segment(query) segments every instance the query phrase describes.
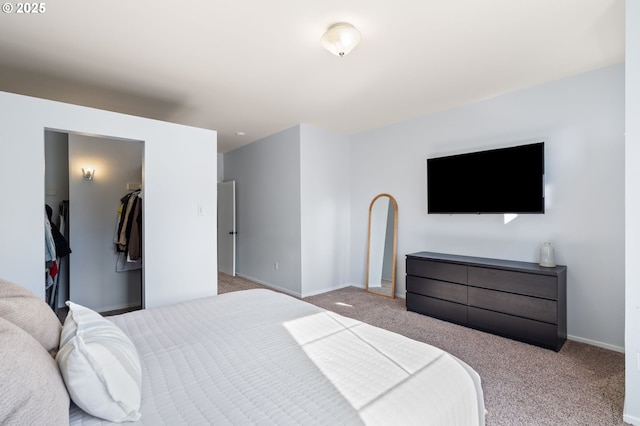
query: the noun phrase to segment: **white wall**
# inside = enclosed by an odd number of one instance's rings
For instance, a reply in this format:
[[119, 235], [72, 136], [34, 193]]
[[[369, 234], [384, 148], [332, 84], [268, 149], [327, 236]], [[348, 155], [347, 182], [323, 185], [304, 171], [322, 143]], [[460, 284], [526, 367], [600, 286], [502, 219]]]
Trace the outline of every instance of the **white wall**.
[[625, 399], [624, 421], [640, 426], [640, 272], [637, 265], [640, 258], [640, 167], [640, 98], [640, 0], [626, 0], [626, 44], [625, 79], [626, 149], [626, 173], [625, 177], [626, 189], [626, 289], [625, 349], [626, 355], [625, 383], [626, 387]]
[[335, 133], [301, 124], [300, 151], [300, 176], [302, 244], [302, 298], [346, 286], [348, 281], [350, 250], [350, 167], [350, 138], [346, 135]]
[[237, 274], [268, 285], [294, 295], [301, 295], [301, 230], [300, 207], [300, 126], [296, 126], [224, 154], [225, 181], [236, 180], [236, 219], [237, 227], [236, 268]]
[[[128, 192], [127, 183], [141, 184], [142, 180], [142, 165], [143, 143], [136, 141], [101, 138], [74, 134], [69, 134], [69, 165], [68, 169], [69, 183], [69, 242], [73, 251], [70, 255], [70, 300], [100, 312], [142, 306], [142, 270], [116, 272], [117, 253], [113, 241], [120, 199]], [[81, 173], [82, 168], [95, 168], [95, 176], [93, 181], [84, 180]]]
[[[568, 265], [568, 333], [572, 338], [621, 350], [624, 345], [624, 66], [618, 65], [585, 74], [352, 136], [352, 231], [351, 278], [354, 285], [364, 286], [368, 205], [375, 195], [385, 192], [397, 198], [399, 214], [397, 296], [405, 297], [405, 255], [417, 251], [429, 251], [537, 262], [540, 244], [550, 240], [555, 246], [557, 263]], [[501, 215], [426, 215], [426, 161], [427, 157], [540, 141], [546, 141], [547, 212], [543, 215], [521, 215], [506, 226]]]
[[[145, 298], [147, 308], [217, 294], [216, 253], [216, 132], [29, 97], [0, 92], [0, 197], [13, 203], [20, 208], [4, 209], [0, 223], [0, 273], [3, 278], [16, 282], [44, 298], [44, 227], [42, 214], [44, 195], [44, 129], [54, 129], [110, 137], [117, 137], [144, 141], [145, 217], [143, 246], [145, 261]], [[202, 204], [207, 212], [206, 216], [198, 216], [197, 204]]]

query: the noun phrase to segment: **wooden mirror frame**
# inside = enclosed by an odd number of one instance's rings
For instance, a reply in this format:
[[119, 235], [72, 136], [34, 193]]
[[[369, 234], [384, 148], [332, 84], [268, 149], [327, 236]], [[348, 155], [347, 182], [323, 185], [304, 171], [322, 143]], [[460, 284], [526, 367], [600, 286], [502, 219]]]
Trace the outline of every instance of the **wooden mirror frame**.
[[[398, 205], [394, 197], [386, 193], [381, 193], [372, 200], [369, 207], [369, 220], [368, 229], [367, 252], [366, 283], [366, 291], [381, 296], [391, 298], [395, 298], [396, 267], [397, 259], [397, 237], [398, 215]], [[373, 291], [369, 288], [369, 284], [371, 261], [371, 236], [372, 212], [375, 202], [382, 197], [387, 197], [394, 207], [393, 244], [391, 286], [391, 294], [389, 295], [379, 292]]]

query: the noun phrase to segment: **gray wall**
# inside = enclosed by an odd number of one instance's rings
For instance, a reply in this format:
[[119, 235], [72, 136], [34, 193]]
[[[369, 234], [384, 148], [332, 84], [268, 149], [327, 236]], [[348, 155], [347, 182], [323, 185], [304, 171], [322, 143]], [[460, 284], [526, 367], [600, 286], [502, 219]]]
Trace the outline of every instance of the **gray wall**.
[[318, 294], [347, 285], [350, 244], [350, 197], [349, 182], [350, 140], [348, 136], [301, 124], [224, 154], [225, 180], [236, 180], [237, 218], [237, 273], [277, 289], [302, 297]]
[[[571, 338], [620, 350], [624, 347], [624, 66], [618, 65], [570, 78], [352, 136], [352, 265], [351, 278], [355, 285], [364, 285], [364, 257], [367, 227], [364, 213], [373, 197], [378, 193], [387, 192], [395, 197], [399, 205], [398, 268], [397, 294], [401, 296], [405, 293], [405, 255], [417, 251], [429, 251], [537, 262], [540, 244], [550, 240], [555, 246], [557, 263], [568, 265], [568, 332]], [[546, 152], [547, 212], [542, 215], [522, 215], [506, 225], [501, 215], [427, 215], [426, 210], [426, 161], [427, 157], [513, 145], [544, 139]]]
[[217, 154], [217, 178], [218, 182], [222, 182], [224, 179], [224, 155], [222, 154]]
[[302, 297], [320, 293], [348, 285], [349, 272], [351, 195], [348, 183], [350, 178], [350, 138], [346, 135], [329, 131], [302, 124], [301, 128], [300, 151], [300, 172], [302, 247]]
[[640, 270], [637, 263], [640, 258], [640, 167], [640, 89], [640, 1], [628, 0], [626, 4], [626, 46], [625, 79], [626, 149], [626, 253], [626, 323], [625, 338], [626, 359], [625, 382], [626, 386], [625, 403], [625, 421], [640, 426]]
[[[69, 188], [70, 192], [69, 225], [69, 239], [73, 252], [70, 256], [70, 300], [100, 312], [130, 307], [141, 306], [142, 270], [120, 272], [115, 271], [117, 255], [113, 241], [120, 199], [128, 192], [127, 183], [140, 184], [142, 180], [143, 143], [138, 141], [130, 141], [69, 134]], [[83, 180], [80, 173], [83, 166], [96, 168], [94, 181]]]
[[224, 154], [225, 181], [236, 180], [237, 261], [236, 266], [237, 274], [296, 295], [301, 294], [301, 229], [300, 206], [300, 127], [296, 126]]

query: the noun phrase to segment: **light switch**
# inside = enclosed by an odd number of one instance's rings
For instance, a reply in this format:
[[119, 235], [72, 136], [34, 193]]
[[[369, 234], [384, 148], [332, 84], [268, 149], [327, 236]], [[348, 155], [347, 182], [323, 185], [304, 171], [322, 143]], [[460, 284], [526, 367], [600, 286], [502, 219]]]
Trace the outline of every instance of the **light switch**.
[[198, 216], [205, 216], [206, 214], [206, 209], [204, 205], [205, 204], [198, 204], [197, 208], [197, 212]]

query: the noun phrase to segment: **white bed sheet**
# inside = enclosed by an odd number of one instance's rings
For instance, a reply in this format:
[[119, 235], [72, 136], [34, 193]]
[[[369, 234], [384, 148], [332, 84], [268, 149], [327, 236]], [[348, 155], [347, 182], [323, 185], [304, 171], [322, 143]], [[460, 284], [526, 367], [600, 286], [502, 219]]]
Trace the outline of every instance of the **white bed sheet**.
[[[360, 424], [383, 425], [484, 425], [484, 405], [479, 376], [472, 368], [442, 350], [334, 313], [277, 292], [259, 289], [234, 292], [164, 307], [134, 312], [110, 318], [129, 336], [139, 351], [143, 368], [141, 420], [126, 425], [185, 425], [212, 424], [309, 425]], [[93, 417], [72, 406], [70, 413], [70, 424], [86, 426], [110, 423]]]

